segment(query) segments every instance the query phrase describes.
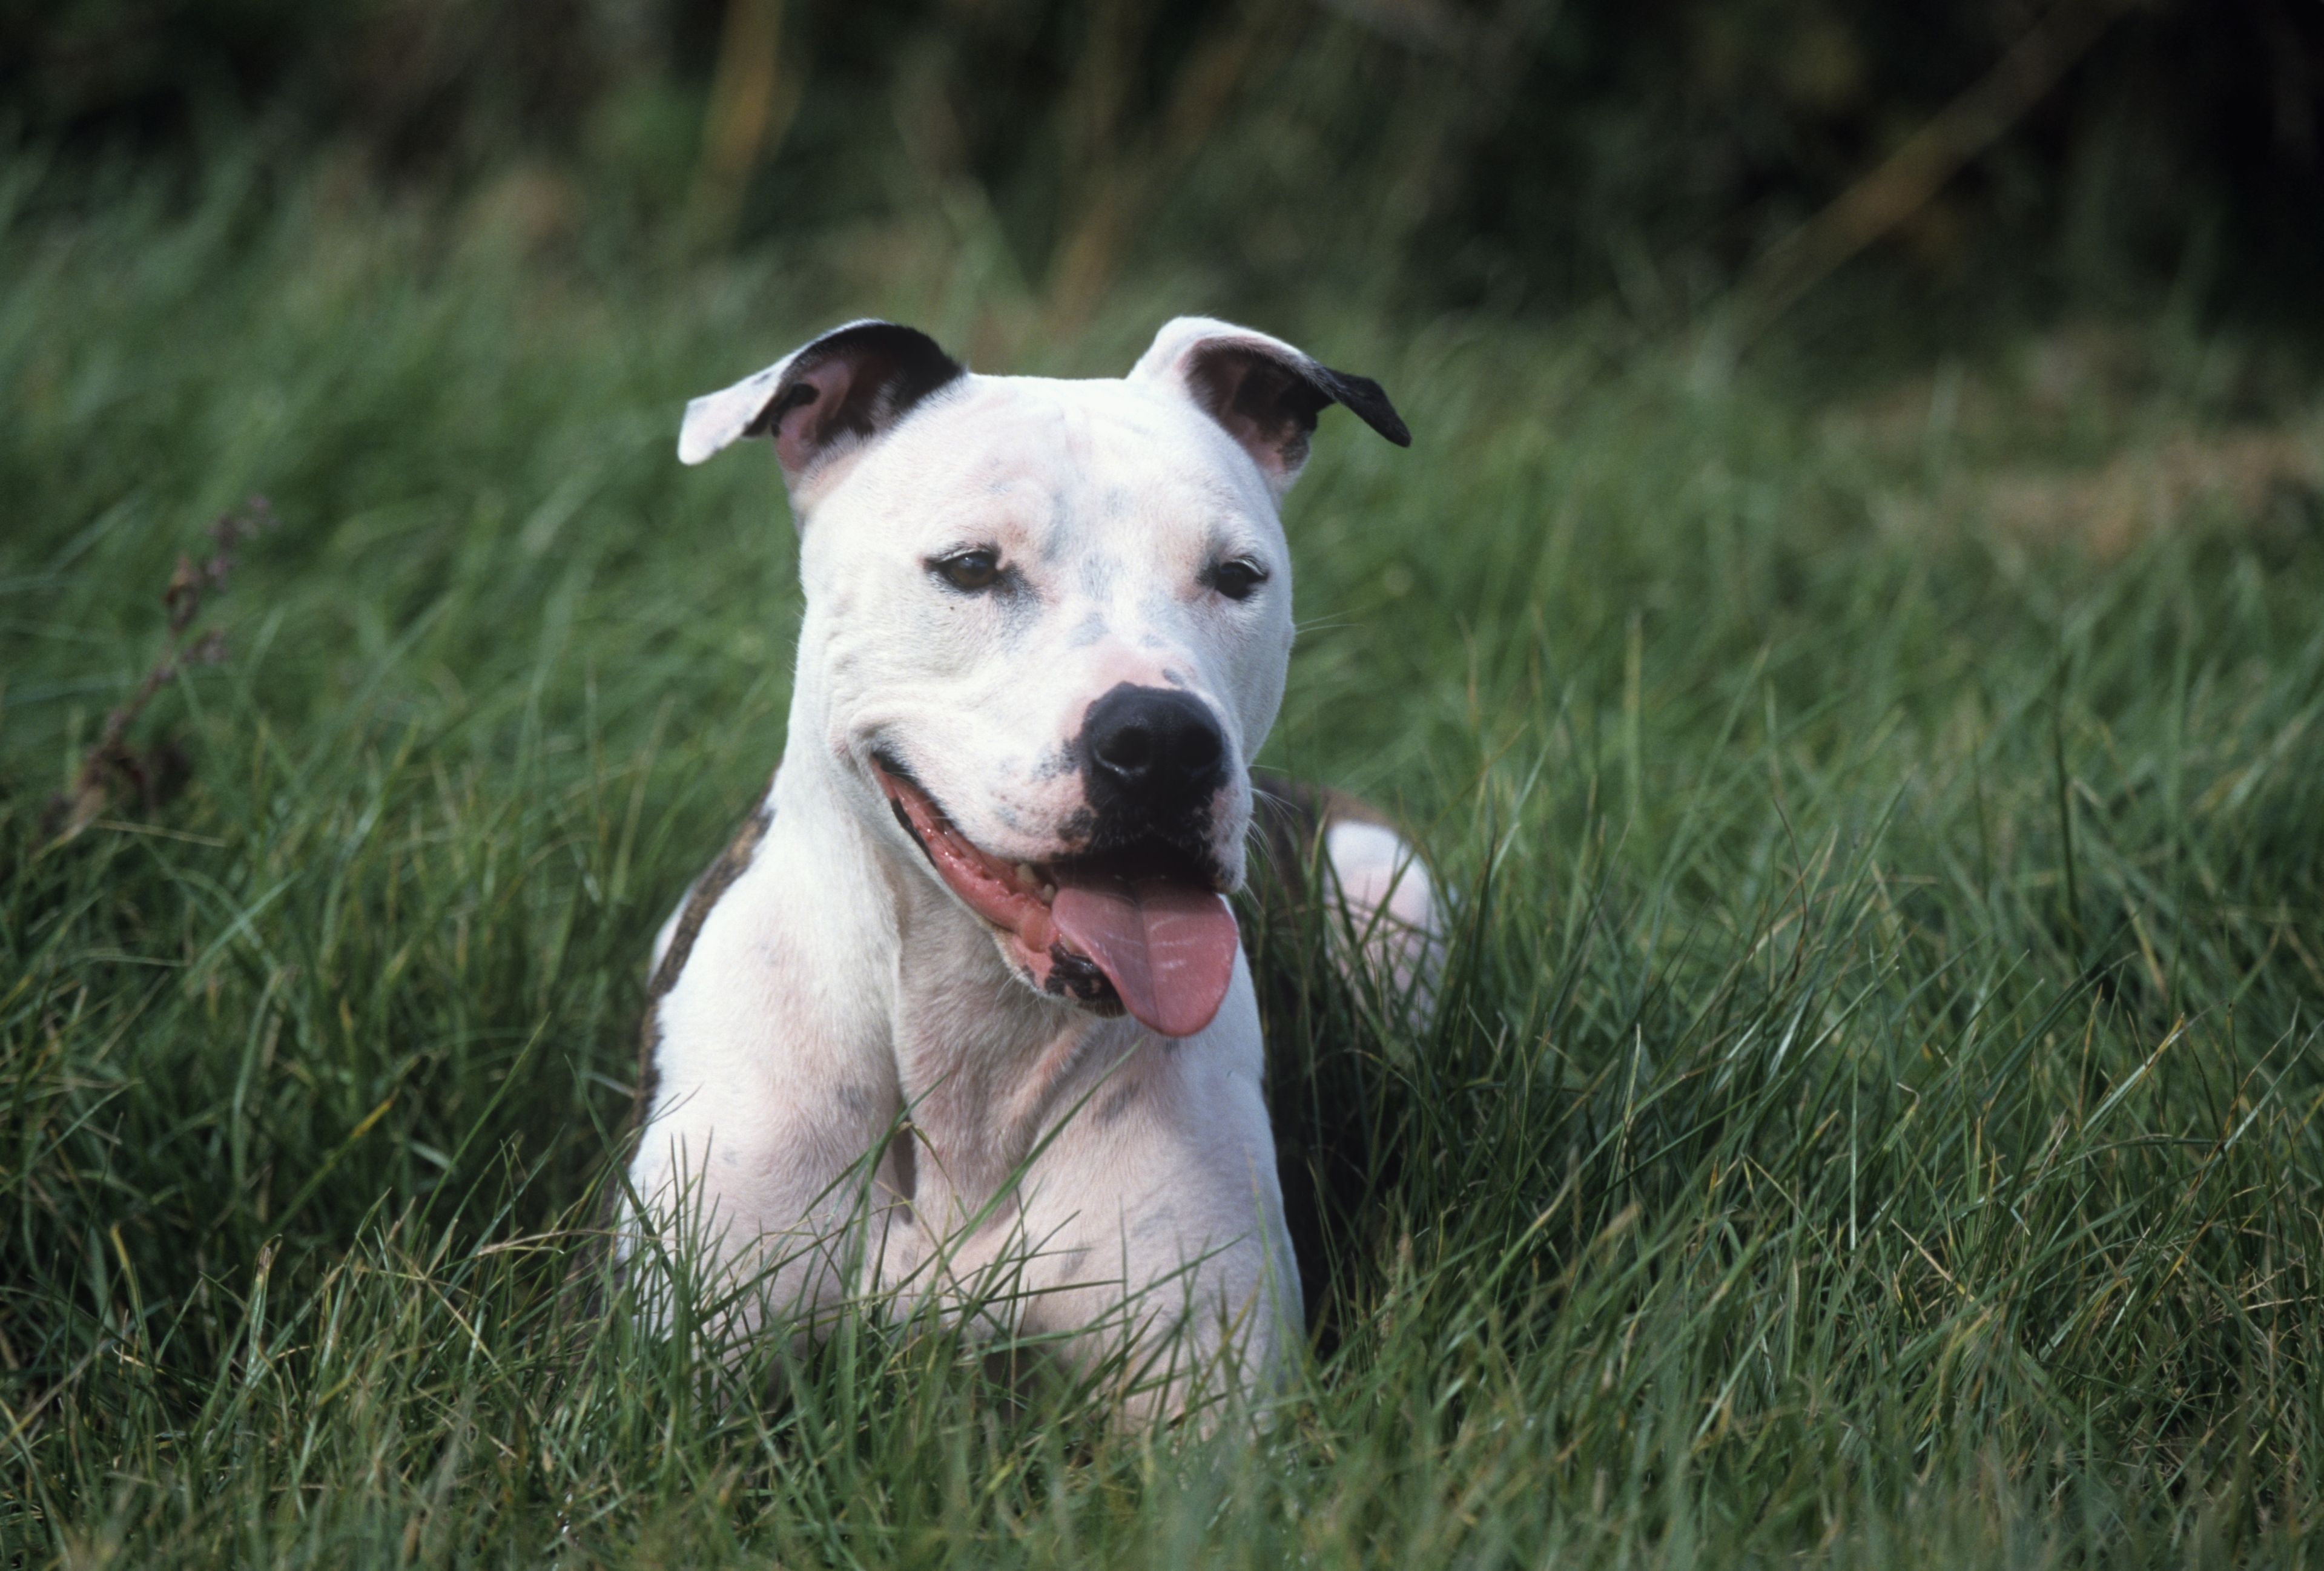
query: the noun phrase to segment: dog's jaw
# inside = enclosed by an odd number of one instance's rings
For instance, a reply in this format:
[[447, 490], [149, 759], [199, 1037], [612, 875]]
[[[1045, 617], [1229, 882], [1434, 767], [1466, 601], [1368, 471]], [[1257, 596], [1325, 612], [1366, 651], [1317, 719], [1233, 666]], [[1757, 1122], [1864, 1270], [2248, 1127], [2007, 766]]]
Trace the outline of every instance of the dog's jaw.
[[938, 880], [989, 928], [1010, 969], [1034, 990], [1109, 1017], [1127, 1012], [1165, 1037], [1190, 1037], [1210, 1025], [1231, 982], [1239, 935], [1216, 874], [1173, 853], [1106, 857], [1072, 856], [1044, 863], [1004, 861], [969, 841], [902, 763], [889, 756], [872, 760], [869, 772], [896, 822], [917, 847]]
[[[1057, 892], [1044, 868], [1024, 861], [1011, 865], [988, 854], [962, 834], [902, 764], [890, 758], [871, 762], [870, 774], [896, 822], [917, 846], [943, 885], [950, 888], [973, 913], [996, 932], [1004, 957], [1039, 991], [1047, 992], [1053, 950], [1059, 942], [1051, 908]], [[1113, 999], [1111, 1011], [1119, 1013], [1120, 1001]]]

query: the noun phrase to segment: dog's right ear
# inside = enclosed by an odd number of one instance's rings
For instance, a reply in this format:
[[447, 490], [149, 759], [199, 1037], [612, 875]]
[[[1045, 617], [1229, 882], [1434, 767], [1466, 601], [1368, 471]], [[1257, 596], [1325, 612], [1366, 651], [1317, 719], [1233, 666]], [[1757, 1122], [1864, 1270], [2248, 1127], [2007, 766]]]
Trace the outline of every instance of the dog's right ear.
[[678, 457], [685, 464], [696, 465], [742, 436], [770, 436], [788, 487], [797, 501], [805, 486], [837, 461], [886, 431], [922, 400], [962, 376], [964, 369], [927, 335], [898, 324], [865, 319], [832, 329], [741, 382], [688, 402], [678, 437]]

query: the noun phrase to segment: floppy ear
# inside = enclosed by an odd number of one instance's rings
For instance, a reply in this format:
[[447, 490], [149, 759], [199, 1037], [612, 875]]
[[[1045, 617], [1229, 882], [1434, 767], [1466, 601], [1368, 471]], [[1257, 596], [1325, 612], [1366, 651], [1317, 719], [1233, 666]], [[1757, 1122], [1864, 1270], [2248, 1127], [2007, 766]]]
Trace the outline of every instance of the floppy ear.
[[1410, 434], [1377, 381], [1325, 367], [1292, 345], [1263, 334], [1209, 317], [1179, 317], [1165, 325], [1128, 379], [1178, 387], [1251, 454], [1278, 499], [1301, 472], [1320, 410], [1334, 402], [1348, 408], [1375, 431], [1400, 447], [1410, 446]]
[[866, 318], [831, 330], [741, 382], [688, 402], [679, 433], [678, 457], [688, 465], [702, 463], [742, 436], [772, 436], [787, 485], [797, 497], [802, 485], [830, 463], [882, 434], [927, 396], [963, 375], [964, 370], [926, 334], [895, 324]]

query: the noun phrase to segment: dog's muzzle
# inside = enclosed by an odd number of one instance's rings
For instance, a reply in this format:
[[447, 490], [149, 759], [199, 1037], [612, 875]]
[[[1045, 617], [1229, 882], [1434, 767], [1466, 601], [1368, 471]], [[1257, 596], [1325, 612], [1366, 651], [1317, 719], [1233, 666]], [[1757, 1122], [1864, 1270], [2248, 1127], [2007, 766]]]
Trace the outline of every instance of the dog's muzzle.
[[1100, 851], [1145, 843], [1167, 845], [1197, 857], [1206, 853], [1214, 801], [1227, 780], [1227, 740], [1210, 707], [1188, 693], [1122, 683], [1102, 696], [1087, 710], [1080, 740], [1084, 791], [1093, 821], [1090, 849]]
[[1213, 712], [1197, 698], [1174, 690], [1123, 684], [1089, 706], [1077, 743], [1086, 802], [1057, 854], [1037, 863], [1004, 861], [971, 842], [902, 760], [889, 751], [872, 755], [872, 775], [896, 818], [942, 879], [975, 914], [999, 931], [1004, 948], [1035, 988], [1104, 1013], [1125, 1011], [1166, 1037], [1190, 1036], [1209, 1025], [1231, 983], [1239, 944], [1235, 920], [1223, 895], [1227, 881], [1211, 841], [1222, 791], [1230, 780], [1228, 740]]

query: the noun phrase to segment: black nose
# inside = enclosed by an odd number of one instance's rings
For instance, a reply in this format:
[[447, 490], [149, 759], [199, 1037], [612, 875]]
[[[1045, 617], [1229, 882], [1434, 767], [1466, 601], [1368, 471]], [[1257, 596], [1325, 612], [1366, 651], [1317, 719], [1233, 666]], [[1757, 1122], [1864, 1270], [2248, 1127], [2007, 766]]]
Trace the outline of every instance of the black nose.
[[1102, 816], [1123, 814], [1148, 818], [1168, 818], [1199, 811], [1226, 779], [1224, 735], [1208, 706], [1192, 695], [1174, 690], [1122, 684], [1102, 695], [1087, 712], [1083, 730], [1086, 782], [1092, 806]]

